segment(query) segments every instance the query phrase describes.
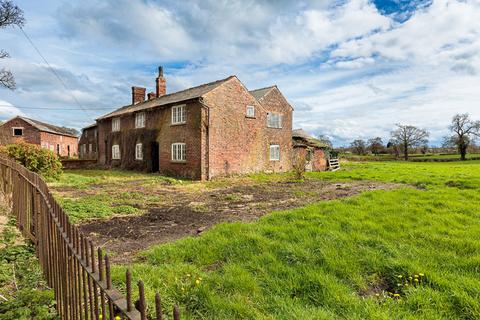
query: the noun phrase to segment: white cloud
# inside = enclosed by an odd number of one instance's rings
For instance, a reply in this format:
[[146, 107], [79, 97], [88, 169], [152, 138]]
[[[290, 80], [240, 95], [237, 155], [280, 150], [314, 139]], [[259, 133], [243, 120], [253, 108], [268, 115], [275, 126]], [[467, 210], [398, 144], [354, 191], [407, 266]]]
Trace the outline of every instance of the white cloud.
[[14, 117], [18, 115], [23, 116], [24, 114], [23, 112], [12, 104], [7, 101], [3, 100], [0, 99], [0, 120], [7, 120]]

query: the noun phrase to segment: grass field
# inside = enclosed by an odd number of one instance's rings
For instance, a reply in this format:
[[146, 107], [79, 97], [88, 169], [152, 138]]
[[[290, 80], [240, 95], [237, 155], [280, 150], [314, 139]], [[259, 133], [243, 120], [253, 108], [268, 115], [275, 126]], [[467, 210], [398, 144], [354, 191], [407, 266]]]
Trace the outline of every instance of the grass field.
[[[370, 191], [357, 196], [340, 200], [318, 202], [301, 208], [272, 213], [253, 223], [227, 223], [218, 225], [200, 237], [183, 239], [170, 244], [157, 246], [141, 254], [137, 262], [131, 265], [135, 279], [143, 279], [146, 283], [149, 305], [153, 305], [153, 291], [160, 291], [165, 304], [179, 303], [186, 319], [480, 319], [480, 219], [480, 161], [471, 161], [464, 163], [412, 163], [394, 162], [350, 163], [343, 170], [333, 173], [311, 173], [308, 178], [327, 180], [372, 180], [405, 184], [402, 188], [386, 191]], [[114, 281], [121, 287], [125, 266], [115, 266]]]
[[[460, 161], [460, 154], [409, 154], [409, 161], [416, 162], [425, 161], [429, 161], [433, 162], [438, 161]], [[389, 154], [370, 155], [363, 155], [345, 154], [340, 156], [341, 158], [350, 160], [355, 161], [402, 161], [403, 157], [401, 154], [399, 158], [397, 158], [393, 155]], [[468, 153], [466, 157], [468, 161], [469, 160], [480, 160], [480, 154]]]

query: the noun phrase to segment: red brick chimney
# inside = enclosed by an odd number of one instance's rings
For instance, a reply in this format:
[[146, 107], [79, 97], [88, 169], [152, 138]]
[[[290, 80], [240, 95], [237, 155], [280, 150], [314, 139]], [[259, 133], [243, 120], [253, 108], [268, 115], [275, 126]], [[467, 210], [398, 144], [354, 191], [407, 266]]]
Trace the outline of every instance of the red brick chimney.
[[133, 86], [132, 89], [132, 104], [135, 104], [140, 103], [145, 101], [146, 88], [141, 87], [137, 87]]
[[166, 81], [163, 75], [163, 68], [161, 65], [158, 69], [159, 73], [158, 72], [158, 76], [156, 79], [156, 97], [158, 97], [162, 96], [166, 94]]
[[155, 98], [156, 98], [156, 93], [154, 92], [149, 92], [147, 95], [147, 100], [151, 100]]

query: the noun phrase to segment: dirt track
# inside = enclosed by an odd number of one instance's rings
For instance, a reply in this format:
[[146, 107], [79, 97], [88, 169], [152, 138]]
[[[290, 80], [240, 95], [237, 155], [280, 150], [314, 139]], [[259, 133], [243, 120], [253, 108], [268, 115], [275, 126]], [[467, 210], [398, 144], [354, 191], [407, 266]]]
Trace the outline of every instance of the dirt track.
[[188, 236], [195, 236], [214, 225], [221, 222], [234, 221], [242, 221], [249, 222], [271, 211], [299, 207], [312, 202], [342, 198], [352, 196], [366, 190], [389, 189], [395, 188], [397, 185], [365, 181], [338, 183], [332, 183], [315, 180], [308, 180], [302, 183], [280, 182], [240, 186], [219, 189], [194, 192], [180, 192], [176, 190], [165, 188], [162, 193], [173, 197], [176, 201], [169, 201], [162, 205], [149, 208], [148, 213], [140, 216], [133, 216], [117, 217], [107, 220], [92, 221], [81, 225], [82, 231], [89, 235], [97, 245], [106, 246], [114, 255], [113, 260], [120, 263], [130, 261], [136, 252], [147, 248], [153, 245], [173, 241]]

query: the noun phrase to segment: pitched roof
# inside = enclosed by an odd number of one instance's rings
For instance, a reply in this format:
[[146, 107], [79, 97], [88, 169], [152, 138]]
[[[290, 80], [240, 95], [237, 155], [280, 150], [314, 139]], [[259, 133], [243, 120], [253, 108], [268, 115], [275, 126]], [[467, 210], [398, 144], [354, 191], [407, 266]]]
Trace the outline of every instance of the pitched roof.
[[120, 108], [112, 112], [98, 118], [97, 120], [100, 120], [125, 114], [156, 107], [173, 103], [176, 103], [193, 99], [199, 98], [235, 76], [229, 76], [227, 78], [204, 84], [184, 90], [169, 94], [164, 95], [157, 98], [136, 104], [132, 105], [128, 105]]
[[271, 86], [263, 88], [253, 90], [249, 91], [255, 98], [256, 100], [260, 100], [261, 99], [273, 89], [276, 87], [275, 85], [273, 86]]
[[82, 131], [88, 129], [92, 128], [97, 127], [97, 123], [92, 123], [94, 124], [91, 124], [81, 129]]
[[328, 144], [320, 140], [315, 138], [310, 135], [305, 131], [302, 129], [294, 129], [296, 130], [292, 130], [292, 140], [293, 138], [294, 147], [297, 146], [308, 146], [320, 148], [329, 148]]
[[20, 116], [15, 117], [23, 120], [31, 125], [40, 131], [52, 133], [62, 135], [74, 137], [78, 136], [74, 134], [70, 131], [75, 129], [64, 128], [66, 127], [60, 127], [42, 122], [32, 119]]

